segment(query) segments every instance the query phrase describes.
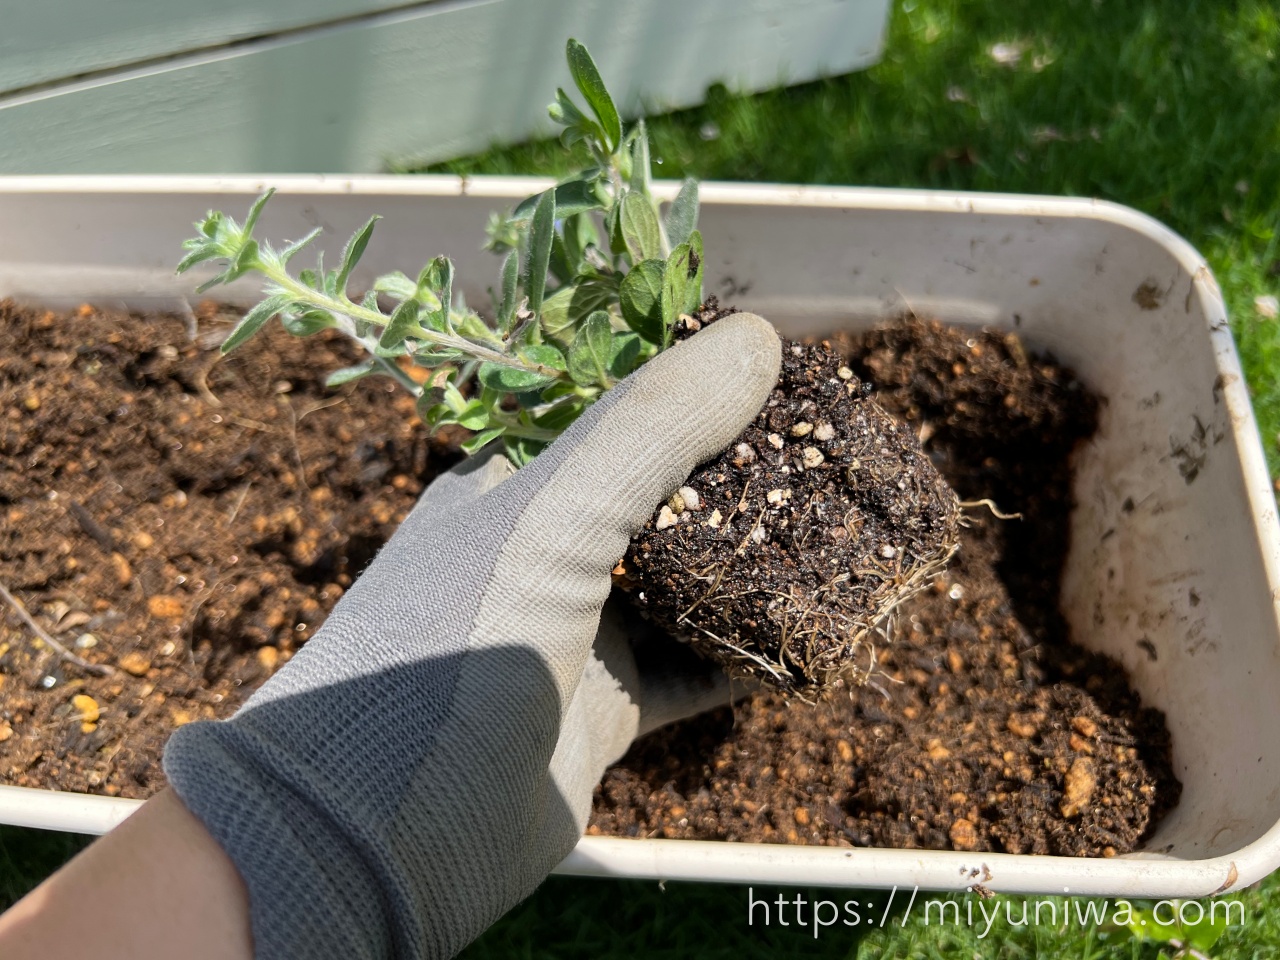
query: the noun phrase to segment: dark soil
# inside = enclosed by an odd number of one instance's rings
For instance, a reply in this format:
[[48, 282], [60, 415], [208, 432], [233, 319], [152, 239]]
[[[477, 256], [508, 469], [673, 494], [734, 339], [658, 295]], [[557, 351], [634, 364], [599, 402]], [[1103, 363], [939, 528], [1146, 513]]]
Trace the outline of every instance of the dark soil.
[[1179, 796], [1163, 714], [1141, 706], [1118, 663], [1073, 644], [1056, 602], [1069, 537], [1071, 449], [1095, 430], [1097, 401], [1070, 373], [1047, 358], [1029, 355], [1014, 335], [966, 331], [912, 320], [835, 343], [856, 374], [876, 385], [878, 402], [913, 426], [946, 479], [965, 500], [992, 499], [1004, 512], [1021, 512], [1023, 520], [1000, 521], [984, 508], [969, 510], [957, 558], [931, 589], [900, 607], [892, 627], [892, 643], [877, 645], [877, 673], [858, 688], [832, 691], [815, 704], [774, 693], [753, 694], [736, 706], [664, 729], [636, 743], [598, 788], [591, 834], [1106, 856], [1133, 850]]
[[459, 459], [453, 446], [428, 439], [407, 394], [385, 379], [369, 379], [334, 392], [323, 389], [321, 372], [355, 362], [354, 351], [337, 338], [293, 339], [276, 326], [224, 360], [215, 348], [237, 317], [203, 304], [193, 319], [130, 316], [83, 307], [71, 317], [0, 304], [0, 580], [56, 639], [90, 662], [115, 667], [114, 676], [91, 676], [42, 647], [8, 607], [0, 603], [0, 782], [143, 798], [162, 786], [161, 747], [174, 727], [194, 719], [226, 717], [306, 640], [414, 503], [427, 480]]
[[[449, 437], [429, 441], [402, 390], [374, 379], [326, 392], [317, 373], [355, 360], [342, 341], [290, 338], [273, 325], [226, 360], [214, 348], [238, 317], [202, 304], [195, 320], [82, 310], [72, 316], [0, 306], [0, 579], [54, 637], [115, 675], [92, 677], [43, 648], [9, 609], [0, 610], [0, 782], [132, 797], [146, 797], [161, 787], [160, 751], [172, 728], [194, 719], [228, 716], [314, 629], [434, 476], [458, 459]], [[813, 705], [771, 694], [743, 701], [736, 725], [727, 710], [649, 737], [605, 777], [591, 827], [594, 833], [1082, 853], [1126, 851], [1178, 797], [1161, 716], [1140, 708], [1117, 664], [1070, 645], [1055, 604], [1067, 529], [1069, 449], [1092, 429], [1094, 401], [1057, 366], [1023, 355], [1016, 340], [901, 324], [888, 332], [838, 344], [856, 375], [882, 386], [879, 401], [912, 423], [948, 480], [966, 499], [988, 497], [1029, 520], [999, 523], [984, 511], [971, 512], [960, 553], [939, 584], [899, 612], [892, 645], [877, 644], [878, 674], [865, 684]]]
[[787, 690], [811, 691], [835, 683], [862, 681], [874, 665], [876, 631], [890, 610], [929, 584], [957, 547], [959, 512], [956, 497], [922, 449], [913, 428], [893, 418], [869, 396], [870, 388], [825, 344], [783, 343], [780, 381], [761, 413], [726, 452], [695, 470], [687, 482], [635, 537], [623, 565], [636, 605], [650, 620], [727, 668], [732, 677], [753, 677]]

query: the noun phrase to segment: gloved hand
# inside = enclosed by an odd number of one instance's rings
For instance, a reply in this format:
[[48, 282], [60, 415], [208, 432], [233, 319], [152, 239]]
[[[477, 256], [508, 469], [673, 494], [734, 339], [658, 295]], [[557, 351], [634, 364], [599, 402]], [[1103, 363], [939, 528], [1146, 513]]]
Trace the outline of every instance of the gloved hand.
[[438, 480], [307, 645], [228, 721], [192, 724], [176, 730], [165, 751], [165, 769], [173, 789], [233, 859], [249, 890], [256, 951], [260, 957], [350, 958], [451, 956], [530, 891], [570, 852], [585, 828], [593, 787], [639, 732], [729, 698], [705, 683], [641, 676], [617, 623], [599, 628], [613, 568], [634, 532], [696, 465], [724, 449], [758, 413], [777, 379], [781, 350], [767, 322], [742, 313], [718, 322], [660, 355], [611, 390], [542, 454], [514, 475], [502, 456], [479, 456]]

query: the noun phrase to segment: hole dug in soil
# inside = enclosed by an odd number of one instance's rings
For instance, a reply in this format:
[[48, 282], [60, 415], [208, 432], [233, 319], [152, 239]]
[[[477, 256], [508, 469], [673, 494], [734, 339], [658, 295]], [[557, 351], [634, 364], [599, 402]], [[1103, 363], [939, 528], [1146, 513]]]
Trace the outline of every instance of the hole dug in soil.
[[[0, 782], [144, 798], [164, 785], [159, 760], [165, 738], [180, 723], [228, 715], [308, 638], [434, 476], [457, 461], [456, 434], [429, 440], [404, 392], [376, 378], [326, 392], [319, 374], [357, 359], [341, 340], [291, 338], [274, 326], [224, 360], [215, 347], [237, 316], [202, 303], [196, 340], [186, 319], [101, 312], [85, 307], [71, 316], [2, 304], [0, 367], [0, 578], [47, 630], [85, 659], [121, 668], [114, 677], [89, 676], [40, 647], [8, 607], [0, 615]], [[1071, 448], [1093, 430], [1096, 401], [1062, 368], [1025, 352], [1016, 338], [910, 321], [832, 343], [856, 375], [876, 385], [878, 401], [918, 433], [942, 475], [966, 501], [990, 498], [1023, 521], [999, 521], [984, 510], [967, 510], [959, 554], [934, 585], [898, 609], [869, 683], [833, 691], [811, 704], [768, 692], [646, 737], [604, 776], [588, 832], [599, 834], [1099, 855], [1132, 850], [1178, 796], [1162, 714], [1141, 706], [1116, 662], [1071, 644], [1056, 602], [1067, 543]]]

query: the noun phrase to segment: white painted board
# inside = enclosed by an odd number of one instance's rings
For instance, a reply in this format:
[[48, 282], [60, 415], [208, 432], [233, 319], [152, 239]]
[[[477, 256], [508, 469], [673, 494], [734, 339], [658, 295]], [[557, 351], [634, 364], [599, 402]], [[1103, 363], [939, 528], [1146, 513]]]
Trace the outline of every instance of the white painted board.
[[220, 0], [216, 4], [203, 0], [0, 0], [3, 28], [0, 32], [0, 94], [77, 76], [211, 48], [243, 40], [404, 7], [424, 5], [395, 0]]
[[873, 63], [880, 53], [888, 0], [642, 0], [621, 4], [607, 0], [440, 0], [434, 3], [226, 47], [0, 98], [0, 173], [226, 173], [379, 171], [396, 159], [441, 160], [553, 130], [544, 110], [558, 85], [571, 86], [562, 52], [571, 34], [588, 44], [620, 101], [632, 112], [695, 105], [714, 81], [746, 92], [853, 70]]

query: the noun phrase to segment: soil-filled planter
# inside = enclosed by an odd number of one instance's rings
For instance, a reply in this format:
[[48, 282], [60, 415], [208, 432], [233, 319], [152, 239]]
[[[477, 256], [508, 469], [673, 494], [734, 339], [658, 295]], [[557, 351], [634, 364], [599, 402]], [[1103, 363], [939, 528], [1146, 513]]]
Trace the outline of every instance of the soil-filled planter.
[[[864, 686], [856, 709], [885, 711], [884, 735], [911, 741], [920, 775], [946, 777], [949, 757], [963, 755], [964, 739], [935, 743], [902, 727], [892, 711], [958, 703], [938, 687], [955, 651], [928, 632], [957, 604], [977, 631], [998, 626], [975, 611], [1005, 603], [1036, 644], [1055, 642], [1068, 627], [1077, 642], [1122, 664], [1143, 703], [1164, 712], [1173, 741], [1173, 770], [1146, 765], [1148, 782], [1124, 766], [1131, 749], [1149, 759], [1161, 753], [1160, 730], [1108, 691], [1119, 672], [1082, 653], [1050, 661], [1102, 711], [1058, 687], [1001, 715], [1012, 777], [1028, 756], [1057, 765], [1059, 832], [983, 834], [984, 811], [956, 801], [920, 831], [848, 820], [847, 802], [835, 813], [823, 789], [766, 823], [781, 837], [813, 841], [815, 820], [853, 832], [821, 842], [951, 845], [943, 852], [588, 836], [561, 869], [567, 872], [777, 882], [963, 887], [979, 875], [994, 890], [1195, 896], [1252, 881], [1280, 862], [1275, 789], [1280, 760], [1270, 745], [1280, 714], [1268, 692], [1280, 678], [1273, 590], [1279, 541], [1266, 473], [1217, 290], [1206, 267], [1180, 239], [1129, 210], [1074, 201], [869, 191], [712, 187], [704, 188], [707, 291], [768, 317], [792, 337], [860, 330], [903, 311], [1017, 329], [1033, 353], [1022, 360], [1050, 378], [1034, 351], [1048, 350], [1101, 398], [1098, 429], [1075, 453], [1074, 511], [1046, 537], [1009, 533], [1023, 552], [983, 551], [1002, 523], [975, 514], [959, 563], [965, 576], [987, 563], [1007, 590], [958, 575], [916, 601], [920, 637], [895, 643], [885, 664], [902, 672], [903, 686], [929, 694], [920, 704]], [[185, 287], [168, 270], [185, 223], [261, 185], [253, 181], [22, 181], [0, 182], [0, 293], [56, 307], [85, 301], [174, 310]], [[532, 190], [529, 181], [365, 178], [342, 182], [284, 181], [264, 229], [284, 237], [323, 222], [335, 243], [376, 207], [392, 211], [366, 257], [371, 272], [398, 267], [402, 250], [460, 249], [456, 236], [478, 236], [488, 211]], [[350, 572], [326, 565], [327, 536], [351, 522], [337, 510], [307, 508], [318, 521], [267, 517], [254, 563], [284, 565], [263, 575], [295, 577], [297, 610], [262, 609], [233, 627], [247, 645], [209, 671], [242, 687], [273, 666], [255, 647], [278, 615], [309, 625]], [[995, 849], [1075, 852], [1072, 799], [1110, 796], [1110, 787], [1177, 791], [1183, 795], [1133, 856], [1066, 858], [983, 852]], [[735, 836], [709, 828], [695, 775], [672, 787], [682, 802], [628, 802], [616, 771], [606, 782], [594, 825], [636, 835]], [[285, 486], [306, 472], [309, 421], [327, 414], [297, 378], [286, 376], [263, 427], [254, 470]], [[836, 342], [858, 374], [888, 386], [884, 402], [944, 448], [960, 435], [963, 416], [930, 426], [935, 413], [894, 376], [911, 345], [855, 338]], [[104, 829], [128, 809], [123, 801], [0, 788], [0, 819], [86, 830]], [[825, 758], [795, 750], [809, 734], [760, 700], [743, 709], [790, 768], [862, 764], [872, 742], [835, 738]], [[406, 435], [370, 452], [368, 468], [384, 471], [385, 516], [370, 523], [392, 525], [430, 471], [413, 459], [425, 444]], [[102, 553], [103, 574], [124, 590], [144, 578], [189, 576], [134, 560], [86, 504], [64, 514]], [[197, 466], [185, 492], [225, 498], [208, 522], [234, 517], [247, 472], [204, 489], [199, 454], [175, 435], [174, 457]], [[1066, 627], [1055, 627], [1048, 596], [1033, 610], [1015, 582], [1059, 565], [1069, 525], [1060, 604]], [[191, 624], [148, 582], [145, 614], [175, 627], [173, 655], [189, 643]], [[992, 464], [987, 491], [979, 461], [964, 496], [994, 492], [1001, 508], [1017, 466]], [[110, 730], [112, 704], [94, 721], [59, 716], [72, 740]], [[1123, 823], [1091, 820], [1090, 850], [1107, 853], [1106, 832], [1124, 840]], [[458, 259], [463, 281], [487, 278], [492, 266], [479, 252]], [[326, 483], [368, 483], [345, 462], [326, 465]], [[152, 356], [133, 371], [141, 389], [172, 357]], [[980, 354], [1014, 350], [999, 338], [974, 338]], [[643, 780], [645, 743], [621, 769]], [[65, 616], [92, 611], [93, 598], [70, 598]], [[793, 800], [810, 771], [787, 770]], [[34, 241], [17, 229], [30, 222], [43, 225]], [[916, 775], [889, 764], [880, 779]], [[385, 531], [360, 529], [371, 544]], [[261, 579], [261, 597], [280, 596]], [[65, 560], [55, 543], [47, 561]], [[939, 362], [946, 350], [916, 360]]]
[[[1139, 703], [1118, 663], [1074, 644], [1057, 607], [1071, 506], [1071, 454], [1096, 429], [1098, 400], [1063, 367], [1025, 350], [1018, 335], [897, 318], [871, 331], [833, 338], [848, 377], [875, 385], [874, 398], [917, 435], [949, 485], [970, 502], [954, 560], [916, 596], [902, 600], [870, 646], [863, 681], [807, 705], [775, 693], [756, 694], [729, 709], [674, 725], [642, 740], [604, 778], [589, 833], [638, 836], [1106, 856], [1133, 851], [1177, 800], [1180, 786], [1172, 772], [1164, 717]], [[763, 529], [799, 575], [809, 562], [844, 564], [849, 525], [872, 541], [858, 559], [873, 583], [901, 577], [902, 565], [878, 554], [875, 501], [849, 509], [823, 487], [724, 539], [710, 539], [704, 517], [719, 506], [727, 514], [745, 481], [732, 470], [777, 460], [763, 432], [770, 427], [790, 432], [777, 418], [780, 404], [761, 413], [764, 429], [746, 432], [758, 455], [715, 459], [689, 478], [698, 509], [685, 509], [696, 536], [675, 537], [651, 523], [634, 544], [626, 562], [672, 568], [673, 580], [693, 579], [709, 603], [763, 593], [774, 610], [737, 614], [795, 622], [794, 606], [752, 582], [760, 558], [737, 548], [745, 528]], [[860, 477], [874, 458], [893, 467], [889, 448], [855, 451]], [[735, 554], [739, 569], [720, 576], [717, 549]], [[773, 481], [788, 489], [809, 474], [786, 472]], [[987, 508], [997, 502], [1021, 516], [1004, 520]]]

